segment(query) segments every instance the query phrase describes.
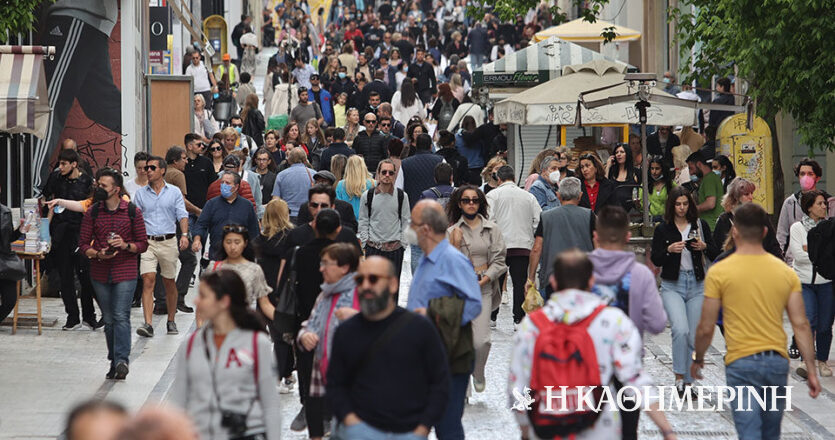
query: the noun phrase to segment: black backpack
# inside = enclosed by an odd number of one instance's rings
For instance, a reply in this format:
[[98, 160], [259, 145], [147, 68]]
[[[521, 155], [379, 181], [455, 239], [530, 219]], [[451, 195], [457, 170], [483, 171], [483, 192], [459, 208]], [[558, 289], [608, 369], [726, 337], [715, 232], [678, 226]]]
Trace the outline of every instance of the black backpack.
[[[95, 221], [99, 213], [99, 207], [102, 202], [94, 203], [90, 209], [90, 214], [95, 226]], [[132, 202], [128, 202], [128, 215], [132, 223], [136, 216], [136, 205]]]
[[835, 220], [830, 218], [821, 221], [814, 227], [808, 231], [807, 240], [807, 250], [809, 258], [813, 266], [813, 274], [812, 283], [814, 283], [816, 275], [819, 274], [829, 280], [835, 279], [835, 245], [833, 242], [835, 239]]

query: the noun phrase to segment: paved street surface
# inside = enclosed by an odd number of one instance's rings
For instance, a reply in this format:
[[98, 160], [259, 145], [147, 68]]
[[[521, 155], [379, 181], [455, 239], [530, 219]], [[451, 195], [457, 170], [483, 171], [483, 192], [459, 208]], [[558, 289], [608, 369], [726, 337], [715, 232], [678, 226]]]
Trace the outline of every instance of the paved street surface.
[[[106, 352], [103, 331], [61, 331], [65, 317], [60, 299], [45, 299], [44, 317], [48, 321], [57, 321], [54, 327], [45, 327], [43, 335], [38, 336], [36, 329], [22, 328], [13, 336], [9, 325], [0, 326], [0, 393], [0, 439], [53, 439], [62, 433], [66, 414], [76, 402], [95, 396], [116, 400], [133, 410], [165, 400], [173, 379], [174, 366], [172, 359], [193, 326], [194, 314], [177, 313], [177, 322], [182, 334], [173, 337], [165, 334], [165, 316], [155, 316], [156, 335], [153, 339], [140, 338], [134, 334], [129, 377], [123, 382], [105, 381], [104, 376], [107, 369]], [[498, 328], [492, 331], [493, 343], [488, 366], [487, 390], [471, 397], [464, 416], [464, 426], [469, 439], [518, 439], [518, 429], [509, 410], [505, 391], [513, 331], [509, 304], [501, 306]], [[788, 383], [793, 386], [793, 411], [784, 416], [783, 439], [819, 439], [835, 437], [835, 378], [822, 379], [825, 390], [817, 400], [809, 399], [804, 382], [793, 374]], [[672, 412], [667, 414], [681, 439], [736, 438], [730, 411], [715, 413], [698, 413]], [[672, 385], [673, 381], [669, 330], [646, 340], [645, 364], [659, 385]], [[709, 355], [704, 385], [725, 384], [721, 357], [724, 347], [718, 332]], [[300, 408], [297, 390], [292, 394], [282, 395], [281, 417], [286, 439], [307, 439], [306, 434], [289, 431], [289, 424]], [[645, 415], [641, 418], [641, 438], [660, 438], [659, 433]], [[401, 281], [402, 291], [406, 292], [410, 280], [408, 260], [410, 253], [406, 252], [405, 271]], [[141, 321], [141, 309], [133, 309], [132, 322], [134, 329]], [[27, 310], [33, 307], [33, 300], [23, 300], [22, 307]], [[186, 301], [191, 304], [196, 291], [193, 287]], [[406, 295], [401, 295], [401, 305], [405, 305]]]

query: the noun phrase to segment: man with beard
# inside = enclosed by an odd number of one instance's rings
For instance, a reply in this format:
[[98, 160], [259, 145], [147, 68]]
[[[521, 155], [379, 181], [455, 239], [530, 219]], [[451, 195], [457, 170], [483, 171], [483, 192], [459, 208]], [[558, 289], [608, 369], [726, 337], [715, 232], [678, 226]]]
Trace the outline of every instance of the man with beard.
[[371, 256], [359, 265], [356, 277], [361, 312], [343, 323], [336, 329], [327, 375], [327, 397], [334, 414], [340, 423], [336, 430], [346, 438], [372, 438], [393, 437], [409, 433], [425, 439], [433, 425], [439, 423], [448, 397], [450, 376], [444, 348], [436, 330], [430, 322], [396, 305], [394, 298], [400, 282], [391, 262], [383, 257]]

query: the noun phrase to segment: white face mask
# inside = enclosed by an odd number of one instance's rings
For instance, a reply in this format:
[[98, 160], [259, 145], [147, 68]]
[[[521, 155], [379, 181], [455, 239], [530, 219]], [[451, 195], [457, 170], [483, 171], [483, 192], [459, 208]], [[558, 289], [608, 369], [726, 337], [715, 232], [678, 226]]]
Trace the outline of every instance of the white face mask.
[[554, 171], [549, 174], [549, 178], [552, 183], [554, 184], [558, 184], [560, 180], [560, 176], [561, 176], [559, 171]]
[[418, 236], [416, 232], [413, 228], [409, 227], [410, 228], [407, 228], [404, 234], [406, 240], [410, 245], [414, 246], [418, 245]]

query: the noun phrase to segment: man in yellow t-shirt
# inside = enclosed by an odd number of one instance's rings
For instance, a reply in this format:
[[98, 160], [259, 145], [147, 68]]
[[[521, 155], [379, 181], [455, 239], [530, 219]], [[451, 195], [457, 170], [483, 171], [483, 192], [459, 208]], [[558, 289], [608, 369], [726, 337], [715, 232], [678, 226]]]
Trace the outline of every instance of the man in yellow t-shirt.
[[[704, 365], [704, 354], [710, 344], [720, 307], [723, 311], [727, 353], [725, 357], [727, 386], [736, 387], [732, 406], [734, 422], [740, 438], [779, 439], [783, 411], [788, 401], [786, 388], [789, 363], [786, 347], [787, 339], [782, 326], [783, 312], [787, 312], [799, 347], [809, 373], [807, 384], [813, 399], [820, 393], [821, 388], [817, 378], [811, 330], [805, 314], [800, 282], [795, 272], [780, 260], [765, 251], [762, 245], [768, 222], [767, 214], [761, 207], [752, 203], [745, 203], [735, 210], [732, 234], [736, 247], [735, 253], [715, 265], [708, 271], [705, 281], [705, 295], [700, 322], [697, 331], [691, 373], [694, 378], [702, 379], [701, 369]], [[754, 392], [765, 401], [765, 408], [758, 404]]]

